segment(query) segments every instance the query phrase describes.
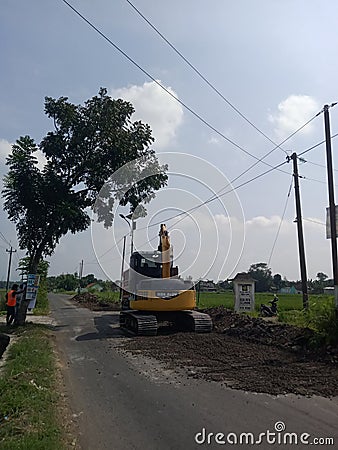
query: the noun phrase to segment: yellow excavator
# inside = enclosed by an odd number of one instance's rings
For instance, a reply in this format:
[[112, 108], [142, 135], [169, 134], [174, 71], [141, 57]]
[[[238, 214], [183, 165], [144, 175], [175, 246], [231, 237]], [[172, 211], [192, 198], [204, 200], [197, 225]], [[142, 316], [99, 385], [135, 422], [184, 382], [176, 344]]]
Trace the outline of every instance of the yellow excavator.
[[120, 314], [120, 327], [138, 335], [157, 335], [159, 323], [164, 322], [174, 325], [177, 330], [190, 331], [201, 333], [210, 332], [212, 328], [212, 321], [209, 315], [193, 310], [196, 306], [196, 293], [192, 283], [187, 283], [178, 277], [178, 268], [173, 266], [173, 252], [165, 224], [161, 224], [159, 235], [160, 241], [157, 251], [146, 252], [133, 252], [130, 258], [130, 269], [124, 273], [122, 307]]

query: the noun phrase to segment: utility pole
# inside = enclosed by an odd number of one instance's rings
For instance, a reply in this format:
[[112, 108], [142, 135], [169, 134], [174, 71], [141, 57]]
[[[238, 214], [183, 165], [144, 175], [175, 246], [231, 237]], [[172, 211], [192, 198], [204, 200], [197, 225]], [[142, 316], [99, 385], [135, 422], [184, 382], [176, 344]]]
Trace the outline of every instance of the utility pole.
[[83, 272], [84, 261], [82, 259], [80, 263], [79, 275], [79, 279], [78, 294], [80, 294], [81, 290], [81, 283]]
[[[324, 122], [325, 130], [326, 148], [327, 170], [328, 182], [329, 204], [330, 227], [331, 237], [331, 248], [332, 260], [333, 274], [334, 286], [335, 306], [338, 311], [338, 280], [337, 243], [336, 236], [337, 238], [336, 223], [336, 211], [334, 195], [334, 188], [333, 169], [332, 158], [331, 139], [330, 124], [329, 109], [329, 105], [324, 105]], [[336, 104], [333, 104], [330, 106], [334, 106]]]
[[[293, 167], [294, 185], [295, 191], [296, 213], [296, 217], [298, 238], [299, 256], [302, 287], [303, 299], [303, 309], [308, 309], [308, 299], [307, 276], [306, 263], [305, 254], [304, 239], [302, 221], [301, 202], [300, 198], [299, 181], [298, 167], [297, 160], [297, 155], [298, 154], [294, 153], [290, 156], [293, 161]], [[290, 160], [289, 156], [287, 160]]]
[[126, 244], [126, 240], [127, 236], [125, 235], [123, 238], [123, 248], [122, 257], [121, 268], [120, 287], [120, 302], [122, 306], [123, 290], [123, 283], [124, 265], [125, 256]]
[[6, 251], [10, 254], [9, 256], [9, 260], [8, 269], [6, 285], [6, 292], [8, 291], [9, 287], [10, 276], [11, 268], [12, 257], [12, 253], [16, 253], [14, 252], [18, 251], [11, 246], [9, 250], [7, 248]]

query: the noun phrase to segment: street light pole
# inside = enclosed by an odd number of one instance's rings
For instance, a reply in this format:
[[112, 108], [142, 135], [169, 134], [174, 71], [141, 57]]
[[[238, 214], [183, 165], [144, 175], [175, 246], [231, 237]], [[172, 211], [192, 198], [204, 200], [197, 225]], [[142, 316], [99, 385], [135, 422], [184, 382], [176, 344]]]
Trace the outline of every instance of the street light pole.
[[[130, 229], [131, 241], [131, 255], [134, 251], [134, 231], [136, 228], [136, 223], [134, 219], [132, 214], [130, 214], [126, 216], [122, 214], [119, 214], [121, 218], [123, 218], [127, 223]], [[130, 221], [131, 219], [131, 223]]]

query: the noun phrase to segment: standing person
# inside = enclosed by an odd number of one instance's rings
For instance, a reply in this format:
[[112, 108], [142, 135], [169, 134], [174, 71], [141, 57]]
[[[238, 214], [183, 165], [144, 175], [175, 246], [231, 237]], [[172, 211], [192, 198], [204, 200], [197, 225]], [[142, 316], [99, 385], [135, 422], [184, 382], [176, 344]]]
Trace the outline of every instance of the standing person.
[[7, 325], [11, 325], [15, 319], [16, 311], [16, 297], [18, 288], [18, 284], [13, 284], [12, 288], [6, 295], [7, 303], [6, 301], [7, 308], [7, 312], [6, 321]]

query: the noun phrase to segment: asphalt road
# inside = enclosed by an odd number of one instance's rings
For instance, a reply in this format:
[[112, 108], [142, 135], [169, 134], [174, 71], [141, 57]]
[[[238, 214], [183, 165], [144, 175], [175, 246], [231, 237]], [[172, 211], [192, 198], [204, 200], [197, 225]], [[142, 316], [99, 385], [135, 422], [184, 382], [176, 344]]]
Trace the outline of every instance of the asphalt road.
[[[276, 446], [287, 449], [309, 447], [300, 443], [301, 434], [307, 433], [311, 436], [303, 435], [303, 440], [311, 443], [316, 438], [335, 438], [335, 445], [324, 444], [321, 448], [338, 448], [338, 399], [327, 399], [319, 397], [306, 398], [292, 395], [272, 396], [228, 389], [213, 382], [206, 382], [166, 371], [163, 367], [142, 357], [131, 357], [121, 350], [127, 337], [118, 330], [118, 314], [94, 312], [76, 306], [63, 295], [49, 294], [52, 316], [55, 322], [56, 342], [63, 368], [64, 379], [71, 409], [78, 423], [79, 435], [78, 440], [83, 450], [168, 449], [226, 448], [240, 439], [240, 433], [253, 433], [255, 440], [261, 435], [261, 443], [254, 446], [263, 449], [270, 449]], [[285, 431], [297, 433], [298, 445], [278, 445], [278, 439], [285, 440]], [[278, 427], [287, 427], [284, 432], [276, 433], [275, 422], [284, 422]], [[250, 447], [244, 444], [241, 448]]]

